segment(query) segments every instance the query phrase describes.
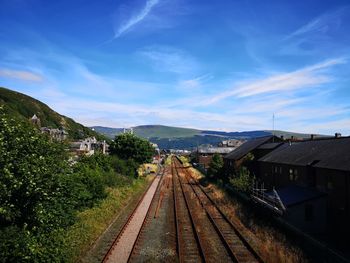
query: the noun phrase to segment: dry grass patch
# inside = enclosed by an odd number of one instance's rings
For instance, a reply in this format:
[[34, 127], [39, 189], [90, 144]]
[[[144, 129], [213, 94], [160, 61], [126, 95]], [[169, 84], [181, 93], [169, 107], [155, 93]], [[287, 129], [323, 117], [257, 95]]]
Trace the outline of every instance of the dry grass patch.
[[306, 258], [302, 251], [297, 247], [293, 246], [286, 238], [283, 234], [272, 228], [264, 225], [250, 215], [245, 207], [237, 201], [233, 201], [231, 197], [227, 196], [226, 192], [211, 184], [206, 188], [210, 195], [214, 199], [221, 209], [238, 229], [248, 240], [251, 245], [259, 251], [262, 258], [269, 262], [275, 263], [280, 262], [292, 263], [293, 262], [307, 262]]

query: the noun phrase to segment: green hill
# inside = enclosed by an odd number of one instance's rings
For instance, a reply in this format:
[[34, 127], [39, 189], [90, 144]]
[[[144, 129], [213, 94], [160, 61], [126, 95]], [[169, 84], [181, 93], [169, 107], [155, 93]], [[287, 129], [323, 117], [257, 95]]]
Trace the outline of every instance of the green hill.
[[142, 126], [137, 126], [133, 128], [135, 134], [141, 137], [148, 138], [157, 138], [161, 139], [166, 138], [178, 138], [191, 137], [197, 135], [198, 135], [202, 132], [200, 130], [184, 128], [159, 125], [140, 125]]
[[65, 116], [59, 114], [50, 108], [45, 104], [27, 95], [4, 88], [0, 86], [0, 105], [4, 106], [7, 113], [22, 119], [30, 119], [35, 113], [40, 119], [42, 127], [57, 128], [64, 128], [68, 133], [70, 139], [79, 139], [90, 136], [94, 136], [98, 138], [102, 138], [100, 134], [76, 122], [72, 119]]
[[[157, 144], [162, 149], [190, 149], [202, 144], [207, 144], [216, 145], [223, 140], [232, 139], [243, 139], [245, 140], [253, 138], [272, 135], [272, 133], [279, 137], [283, 135], [285, 139], [291, 138], [292, 135], [296, 138], [310, 138], [310, 134], [306, 134], [284, 131], [259, 130], [253, 131], [233, 132], [213, 131], [192, 129], [158, 125], [143, 125], [134, 127], [133, 128], [134, 134], [148, 139], [152, 142]], [[114, 128], [98, 126], [94, 126], [93, 129], [112, 139], [117, 135], [123, 132], [123, 128]], [[325, 135], [316, 135], [316, 137], [322, 137]]]
[[[303, 133], [292, 132], [286, 131], [277, 130], [273, 131], [271, 130], [267, 130], [265, 131], [275, 135], [276, 136], [280, 137], [282, 136], [285, 138], [291, 138], [292, 136], [295, 138], [303, 139], [307, 139], [311, 137], [311, 134]], [[315, 138], [329, 137], [329, 135], [314, 134]]]

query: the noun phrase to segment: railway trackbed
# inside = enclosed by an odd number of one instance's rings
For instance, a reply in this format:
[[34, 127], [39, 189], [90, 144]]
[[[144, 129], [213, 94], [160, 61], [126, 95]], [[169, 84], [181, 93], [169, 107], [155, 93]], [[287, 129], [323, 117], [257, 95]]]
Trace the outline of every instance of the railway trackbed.
[[[264, 262], [261, 258], [245, 238], [225, 215], [190, 173], [177, 158], [173, 158], [173, 170], [174, 182], [178, 181], [179, 186], [177, 190], [179, 196], [183, 195], [185, 200], [186, 205], [176, 207], [175, 210], [186, 209], [189, 216], [189, 220], [191, 224], [186, 224], [186, 228], [189, 229], [186, 233], [193, 233], [191, 239], [187, 238], [183, 238], [183, 230], [185, 226], [178, 226], [178, 254], [180, 262]], [[187, 213], [183, 211], [177, 211], [176, 216]], [[183, 223], [182, 218], [177, 218], [177, 222]], [[197, 252], [194, 251], [197, 247]], [[210, 226], [208, 224], [209, 220]]]
[[[157, 262], [225, 262], [264, 262], [244, 236], [226, 216], [207, 192], [192, 175], [189, 169], [183, 166], [180, 160], [174, 157], [170, 165], [155, 177], [122, 229], [114, 241], [104, 258], [103, 262]], [[160, 257], [152, 257], [149, 251], [158, 251], [160, 248], [163, 252], [169, 249], [174, 251], [173, 256], [167, 256], [167, 261]]]

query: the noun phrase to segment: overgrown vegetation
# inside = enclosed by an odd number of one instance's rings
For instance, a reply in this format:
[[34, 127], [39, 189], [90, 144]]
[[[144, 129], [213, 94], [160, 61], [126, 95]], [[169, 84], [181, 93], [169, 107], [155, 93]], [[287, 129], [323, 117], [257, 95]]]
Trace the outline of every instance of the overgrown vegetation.
[[210, 178], [217, 178], [221, 177], [221, 176], [223, 172], [223, 168], [224, 164], [222, 156], [219, 154], [215, 153], [212, 158], [211, 163], [210, 161], [209, 168], [207, 174], [209, 177]]
[[254, 181], [254, 177], [251, 176], [249, 170], [244, 166], [243, 166], [238, 170], [237, 174], [232, 177], [229, 181], [235, 190], [237, 190], [241, 192], [248, 193], [250, 192]]
[[65, 150], [64, 145], [50, 141], [47, 137], [40, 133], [26, 121], [6, 114], [4, 108], [0, 106], [0, 258], [0, 262], [60, 262], [70, 261], [72, 254], [68, 253], [74, 241], [67, 239], [66, 232], [77, 220], [77, 213], [81, 214], [86, 208], [91, 208], [108, 196], [110, 190], [106, 191], [106, 187], [118, 188], [133, 184], [140, 159], [136, 161], [132, 158], [140, 155], [124, 155], [126, 161], [117, 156], [107, 156], [99, 154], [83, 158], [73, 165], [69, 164], [67, 151]]

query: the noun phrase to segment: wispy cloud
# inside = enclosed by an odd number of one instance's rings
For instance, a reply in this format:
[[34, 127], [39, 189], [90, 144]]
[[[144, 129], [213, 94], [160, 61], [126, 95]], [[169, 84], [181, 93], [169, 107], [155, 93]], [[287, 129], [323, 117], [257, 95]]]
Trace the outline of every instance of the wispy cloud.
[[29, 71], [16, 70], [8, 69], [0, 69], [0, 77], [2, 77], [16, 79], [24, 81], [37, 82], [39, 82], [43, 81], [44, 78], [40, 74], [31, 72]]
[[325, 13], [313, 19], [306, 24], [302, 26], [287, 36], [286, 35], [285, 40], [306, 34], [315, 33], [326, 33], [334, 29], [338, 29], [342, 22], [342, 17], [345, 13], [349, 12], [350, 8], [348, 6], [346, 7], [338, 8], [338, 9]]
[[203, 83], [208, 81], [214, 77], [209, 74], [205, 74], [198, 77], [193, 78], [180, 81], [179, 86], [182, 88], [188, 89], [186, 88], [195, 89], [201, 87], [201, 86]]
[[230, 97], [247, 97], [264, 93], [289, 91], [315, 87], [321, 84], [328, 83], [332, 78], [323, 71], [327, 69], [339, 64], [347, 63], [344, 58], [339, 58], [326, 61], [307, 67], [292, 72], [273, 75], [263, 79], [254, 80], [250, 82], [238, 85], [231, 89], [210, 97], [206, 100], [202, 101], [202, 104], [207, 105], [212, 104]]
[[124, 33], [133, 27], [138, 24], [146, 18], [152, 10], [159, 2], [159, 0], [147, 0], [144, 7], [135, 15], [131, 16], [128, 20], [124, 21], [122, 24], [115, 28], [114, 36], [114, 40], [115, 39], [119, 37]]
[[185, 51], [180, 49], [166, 46], [153, 46], [142, 49], [139, 54], [151, 62], [152, 67], [158, 71], [165, 72], [171, 72], [181, 74], [193, 74], [199, 70], [200, 66], [196, 59], [189, 54]]

